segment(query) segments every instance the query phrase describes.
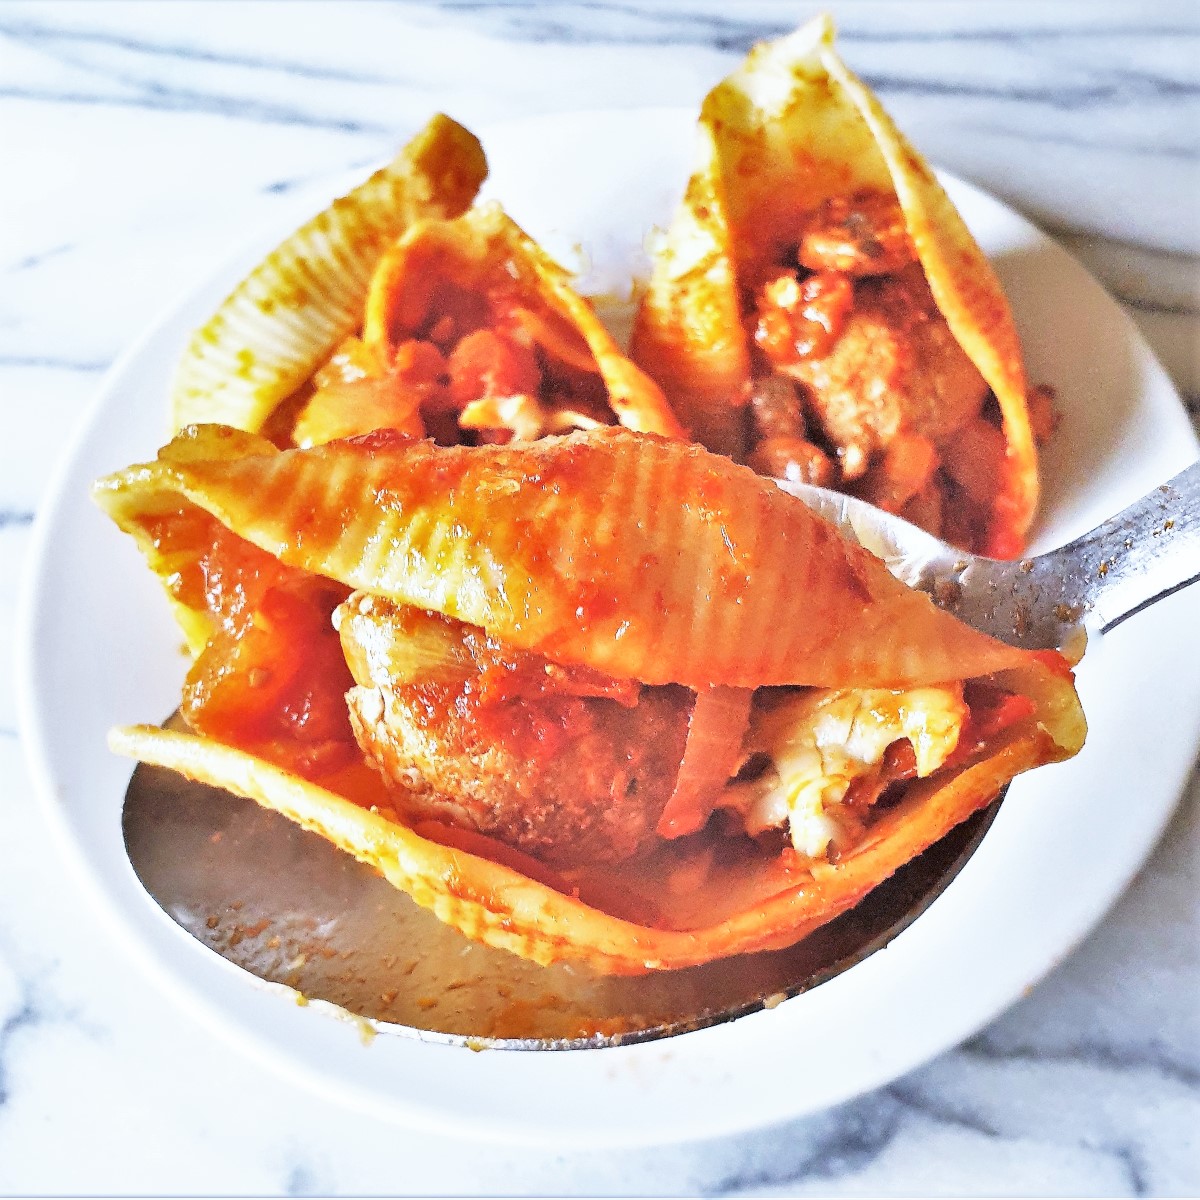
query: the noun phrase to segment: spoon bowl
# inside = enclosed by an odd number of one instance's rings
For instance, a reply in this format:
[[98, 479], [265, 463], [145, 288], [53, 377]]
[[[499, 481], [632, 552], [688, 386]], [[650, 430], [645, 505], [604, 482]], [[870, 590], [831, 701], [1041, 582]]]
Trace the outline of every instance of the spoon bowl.
[[[324, 1000], [367, 1022], [371, 1030], [483, 1048], [577, 1049], [659, 1039], [728, 1021], [807, 991], [885, 947], [945, 890], [979, 844], [999, 809], [999, 798], [875, 889], [858, 906], [788, 949], [723, 959], [693, 968], [626, 977], [597, 974], [580, 965], [539, 966], [504, 951], [467, 941], [369, 868], [273, 811], [158, 767], [139, 764], [126, 793], [122, 821], [125, 846], [134, 871], [150, 896], [183, 930], [231, 963], [270, 984], [292, 989], [304, 998]], [[182, 728], [177, 713], [166, 725]]]

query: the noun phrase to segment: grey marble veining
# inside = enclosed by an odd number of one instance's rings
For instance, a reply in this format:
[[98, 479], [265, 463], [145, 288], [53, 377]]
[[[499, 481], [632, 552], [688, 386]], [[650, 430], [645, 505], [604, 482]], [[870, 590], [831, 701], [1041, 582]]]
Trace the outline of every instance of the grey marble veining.
[[[514, 111], [568, 94], [586, 104], [658, 103], [693, 63], [697, 72], [734, 61], [756, 39], [792, 28], [800, 10], [792, 4], [704, 5], [395, 4], [368, 16], [380, 37], [367, 48], [355, 36], [362, 8], [309, 5], [295, 16], [287, 45], [264, 50], [259, 30], [271, 22], [270, 5], [239, 5], [237, 20], [220, 20], [218, 8], [196, 9], [185, 33], [177, 19], [141, 12], [134, 28], [118, 6], [103, 14], [59, 7], [52, 21], [36, 7], [13, 6], [1, 29], [18, 51], [0, 96], [56, 105], [202, 114], [236, 122], [294, 125], [371, 138], [390, 133], [431, 87], [450, 97], [456, 88], [441, 55], [420, 53], [446, 37], [458, 63], [485, 70], [520, 46], [530, 69], [527, 78], [505, 82]], [[1055, 227], [1087, 229], [1156, 249], [1200, 251], [1199, 166], [1195, 129], [1200, 122], [1200, 90], [1195, 71], [1200, 34], [1192, 6], [1156, 4], [1148, 21], [1124, 4], [1012, 4], [1002, 19], [993, 7], [959, 3], [910, 8], [846, 5], [839, 10], [844, 45], [855, 64], [932, 157], [984, 183]], [[584, 81], [562, 69], [569, 60], [584, 66], [618, 50], [624, 55], [619, 76], [609, 68]], [[1112, 224], [1129, 172], [1151, 172], [1137, 207], [1121, 204], [1120, 229]], [[664, 63], [663, 46], [694, 61]], [[1164, 200], [1190, 194], [1192, 202], [1181, 211]], [[935, 77], [923, 66], [931, 57], [940, 63]], [[1020, 173], [1007, 169], [1014, 154], [1022, 159]], [[320, 84], [297, 95], [296, 83]]]
[[[809, 1195], [830, 1194], [1191, 1194], [1200, 1188], [1200, 778], [1194, 776], [1162, 845], [1106, 920], [1020, 1003], [960, 1047], [876, 1092], [807, 1119], [733, 1138], [620, 1153], [517, 1150], [428, 1137], [347, 1111], [290, 1085], [200, 1028], [137, 974], [50, 840], [22, 758], [12, 677], [16, 599], [53, 463], [108, 366], [152, 320], [251, 232], [271, 222], [296, 192], [385, 156], [436, 107], [470, 123], [562, 109], [694, 104], [756, 39], [789, 30], [814, 9], [792, 3], [530, 3], [246, 4], [0, 3], [0, 408], [6, 419], [0, 450], [0, 972], [0, 1192], [420, 1193]], [[1194, 4], [834, 4], [844, 54], [931, 159], [997, 193], [1057, 232], [1128, 307], [1200, 420], [1200, 16]]]

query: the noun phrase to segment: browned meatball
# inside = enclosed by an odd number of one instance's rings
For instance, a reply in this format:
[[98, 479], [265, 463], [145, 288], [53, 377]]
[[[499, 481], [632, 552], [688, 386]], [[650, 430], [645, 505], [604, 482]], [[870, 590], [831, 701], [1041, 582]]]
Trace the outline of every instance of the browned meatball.
[[[430, 819], [486, 834], [555, 865], [628, 859], [656, 840], [655, 825], [673, 790], [686, 739], [693, 694], [680, 686], [648, 687], [606, 680], [591, 671], [559, 667], [538, 655], [503, 650], [481, 632], [435, 616], [415, 623], [406, 611], [377, 598], [355, 596], [345, 606], [339, 623], [347, 657], [358, 684], [347, 696], [356, 738], [369, 760], [383, 773], [399, 812], [413, 822]], [[413, 657], [403, 651], [415, 636], [422, 639], [422, 656], [437, 665], [427, 678], [409, 668]], [[429, 649], [434, 639], [458, 641], [455, 652]]]
[[979, 412], [988, 390], [987, 383], [959, 345], [936, 306], [920, 267], [914, 264], [899, 275], [863, 280], [855, 288], [855, 306], [836, 342], [824, 357], [802, 359], [779, 368], [806, 386], [810, 412], [828, 442], [836, 448], [844, 477], [852, 481], [865, 473], [872, 458], [884, 450], [902, 428], [940, 445]]
[[561, 865], [626, 859], [655, 841], [654, 827], [671, 793], [683, 753], [691, 698], [684, 688], [645, 688], [633, 708], [602, 698], [547, 698], [508, 701], [484, 711], [457, 701], [434, 711], [421, 688], [369, 689], [359, 687], [348, 693], [351, 718], [359, 744], [389, 782], [399, 809], [414, 820], [433, 819], [487, 834], [545, 861]]

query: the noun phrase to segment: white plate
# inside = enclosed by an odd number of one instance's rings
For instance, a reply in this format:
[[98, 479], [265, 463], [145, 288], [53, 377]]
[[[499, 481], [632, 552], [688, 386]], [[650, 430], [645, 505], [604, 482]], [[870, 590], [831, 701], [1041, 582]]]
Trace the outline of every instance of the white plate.
[[[364, 1051], [354, 1027], [287, 1002], [195, 942], [147, 899], [124, 857], [119, 816], [131, 764], [108, 753], [104, 733], [112, 724], [160, 719], [175, 707], [184, 669], [179, 636], [159, 590], [134, 548], [88, 501], [88, 484], [105, 472], [152, 456], [164, 435], [168, 379], [185, 339], [258, 256], [291, 228], [281, 225], [186, 300], [113, 368], [42, 512], [19, 640], [23, 729], [44, 801], [72, 861], [140, 960], [180, 1001], [263, 1060], [329, 1095], [418, 1127], [508, 1140], [576, 1144], [644, 1143], [731, 1133], [811, 1112], [883, 1084], [973, 1033], [1029, 988], [1088, 932], [1142, 864], [1174, 807], [1200, 737], [1200, 674], [1186, 645], [1200, 626], [1200, 588], [1180, 593], [1119, 628], [1089, 653], [1078, 678], [1092, 733], [1079, 758], [1018, 781], [980, 849], [943, 896], [891, 946], [817, 989], [765, 1012], [663, 1042], [568, 1053], [479, 1052], [381, 1035]], [[1003, 205], [963, 183], [948, 180], [951, 195], [1002, 277], [1015, 310], [1033, 380], [1055, 385], [1065, 417], [1045, 462], [1046, 502], [1036, 544], [1045, 549], [1095, 524], [1196, 458], [1196, 440], [1173, 388], [1128, 319], [1073, 259]], [[598, 289], [620, 289], [643, 257], [643, 235], [672, 212], [690, 167], [692, 113], [654, 110], [563, 115], [500, 126], [483, 137], [494, 171], [488, 187], [535, 236], [562, 250], [583, 245]], [[309, 196], [295, 224], [328, 199]]]

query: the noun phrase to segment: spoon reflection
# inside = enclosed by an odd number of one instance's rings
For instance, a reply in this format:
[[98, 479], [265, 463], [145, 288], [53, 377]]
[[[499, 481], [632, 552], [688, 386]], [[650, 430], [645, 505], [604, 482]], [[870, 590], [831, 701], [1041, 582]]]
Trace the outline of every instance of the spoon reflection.
[[[578, 965], [541, 966], [466, 939], [349, 855], [269, 809], [144, 763], [136, 768], [125, 798], [122, 829], [130, 862], [148, 894], [173, 921], [205, 947], [265, 982], [296, 990], [306, 1000], [322, 1000], [370, 1023], [368, 1029], [481, 1048], [580, 1049], [669, 1037], [769, 1008], [842, 973], [889, 943], [942, 893], [976, 849], [1000, 807], [997, 799], [870, 893], [858, 906], [789, 949], [724, 959], [693, 968], [629, 977], [601, 975]], [[167, 726], [181, 727], [177, 713]]]

